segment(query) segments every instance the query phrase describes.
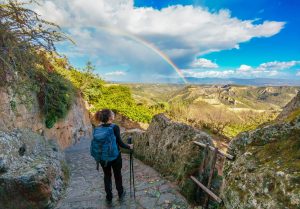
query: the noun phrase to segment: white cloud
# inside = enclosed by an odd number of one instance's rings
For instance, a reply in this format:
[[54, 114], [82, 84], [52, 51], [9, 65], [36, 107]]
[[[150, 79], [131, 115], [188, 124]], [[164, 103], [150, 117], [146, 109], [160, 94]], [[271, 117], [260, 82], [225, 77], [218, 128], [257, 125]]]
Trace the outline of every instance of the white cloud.
[[233, 70], [218, 71], [214, 70], [206, 71], [200, 71], [202, 72], [197, 71], [197, 72], [190, 69], [185, 69], [187, 70], [183, 70], [184, 75], [187, 77], [203, 78], [206, 77], [217, 77], [219, 78], [228, 77], [235, 74], [235, 71]]
[[295, 66], [300, 64], [300, 61], [290, 61], [282, 62], [278, 61], [274, 61], [272, 62], [268, 62], [260, 64], [258, 67], [253, 67], [246, 65], [241, 65], [236, 71], [236, 73], [241, 75], [243, 76], [266, 77], [272, 77], [282, 75], [286, 74], [285, 73], [281, 71], [287, 70]]
[[237, 70], [243, 72], [249, 71], [253, 68], [251, 66], [242, 64]]
[[270, 70], [275, 71], [288, 69], [295, 66], [300, 64], [300, 61], [292, 61], [284, 62], [275, 61], [271, 62], [263, 63], [256, 68], [258, 70], [263, 71]]
[[192, 63], [191, 65], [192, 67], [205, 68], [218, 68], [219, 66], [215, 63], [210, 60], [203, 58], [197, 58], [199, 59], [195, 59]]
[[105, 73], [106, 76], [122, 76], [126, 75], [126, 72], [122, 71], [115, 71], [111, 72]]
[[[153, 44], [173, 59], [179, 65], [186, 66], [198, 56], [206, 53], [228, 49], [239, 48], [239, 44], [250, 40], [256, 37], [269, 37], [279, 33], [284, 26], [285, 22], [269, 21], [265, 21], [257, 25], [254, 20], [241, 20], [231, 16], [230, 10], [221, 10], [217, 12], [211, 12], [206, 9], [201, 7], [185, 6], [171, 6], [159, 10], [149, 7], [138, 8], [134, 6], [133, 0], [75, 0], [71, 1], [67, 0], [44, 0], [40, 7], [36, 8], [37, 12], [47, 19], [54, 21], [61, 25], [62, 27], [80, 31], [87, 27], [93, 28], [93, 33], [112, 32], [124, 38], [124, 34], [129, 33], [142, 38]], [[112, 56], [119, 55], [118, 50], [122, 47], [126, 47], [127, 53], [132, 53], [132, 47], [126, 43], [115, 40], [121, 38], [113, 35], [108, 42], [104, 42], [95, 35], [91, 43], [86, 46], [83, 53], [93, 51], [96, 55], [94, 45], [100, 42], [99, 46], [102, 50], [110, 48], [112, 42], [117, 42], [120, 46], [109, 49]], [[79, 43], [85, 38], [79, 34], [73, 38]]]
[[55, 3], [52, 1], [44, 1], [44, 2], [41, 7], [36, 7], [35, 10], [36, 12], [46, 18], [48, 19], [46, 20], [62, 25], [66, 25], [70, 19], [70, 18], [63, 8], [61, 8], [57, 7]]
[[[258, 67], [253, 67], [248, 65], [242, 64], [239, 68], [235, 69], [225, 70], [214, 70], [200, 71], [200, 72], [195, 69], [187, 69], [183, 70], [184, 75], [188, 77], [194, 77], [198, 78], [209, 77], [241, 77], [246, 78], [265, 77], [286, 76], [286, 72], [284, 72], [284, 70], [288, 70], [297, 65], [300, 65], [300, 61], [288, 61], [284, 62], [274, 61], [273, 62], [269, 62], [260, 64]], [[300, 70], [295, 74], [300, 77]]]

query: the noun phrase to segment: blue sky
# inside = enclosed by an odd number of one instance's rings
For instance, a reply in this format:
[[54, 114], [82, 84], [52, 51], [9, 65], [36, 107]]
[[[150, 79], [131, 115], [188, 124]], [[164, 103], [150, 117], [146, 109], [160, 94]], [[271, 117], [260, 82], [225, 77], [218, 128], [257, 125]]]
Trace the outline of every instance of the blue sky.
[[59, 51], [67, 55], [74, 66], [81, 67], [89, 60], [93, 62], [99, 74], [107, 80], [134, 82], [159, 82], [168, 81], [179, 77], [175, 70], [165, 60], [166, 55], [179, 68], [186, 77], [228, 77], [251, 78], [261, 77], [272, 78], [300, 79], [300, 16], [298, 12], [300, 8], [300, 2], [296, 0], [254, 0], [250, 1], [230, 0], [119, 0], [106, 1], [102, 0], [75, 0], [71, 3], [66, 0], [48, 0], [35, 10], [46, 18], [59, 24], [76, 42], [76, 46], [66, 43], [58, 45]]

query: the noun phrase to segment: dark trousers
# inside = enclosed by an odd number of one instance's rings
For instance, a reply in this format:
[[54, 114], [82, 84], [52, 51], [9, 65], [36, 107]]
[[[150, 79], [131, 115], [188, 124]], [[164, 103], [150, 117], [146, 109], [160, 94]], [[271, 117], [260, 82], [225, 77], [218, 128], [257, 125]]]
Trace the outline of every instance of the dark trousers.
[[106, 194], [106, 198], [107, 200], [111, 200], [113, 196], [112, 193], [112, 181], [111, 176], [112, 178], [112, 174], [111, 170], [113, 169], [114, 176], [115, 180], [116, 187], [119, 196], [123, 194], [122, 176], [121, 171], [122, 166], [122, 162], [121, 153], [116, 160], [112, 161], [108, 161], [106, 167], [104, 162], [100, 162], [102, 168], [104, 173], [104, 181]]

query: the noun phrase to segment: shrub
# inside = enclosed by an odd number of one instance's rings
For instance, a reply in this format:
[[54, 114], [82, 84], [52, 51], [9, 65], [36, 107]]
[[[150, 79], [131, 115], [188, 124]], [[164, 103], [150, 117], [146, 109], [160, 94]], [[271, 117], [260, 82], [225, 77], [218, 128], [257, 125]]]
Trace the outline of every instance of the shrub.
[[39, 104], [42, 111], [45, 117], [45, 123], [47, 128], [52, 128], [56, 122], [60, 119], [65, 117], [73, 102], [75, 91], [71, 83], [63, 77], [55, 72], [52, 72], [47, 74], [40, 74], [39, 80], [44, 81], [40, 83], [40, 89], [38, 93]]

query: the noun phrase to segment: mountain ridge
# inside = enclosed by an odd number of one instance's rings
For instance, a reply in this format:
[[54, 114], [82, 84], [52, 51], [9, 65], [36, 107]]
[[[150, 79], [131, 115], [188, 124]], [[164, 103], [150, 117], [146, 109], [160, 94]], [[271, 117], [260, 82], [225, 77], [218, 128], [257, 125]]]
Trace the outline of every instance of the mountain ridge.
[[241, 85], [268, 86], [273, 86], [271, 85], [278, 86], [300, 86], [300, 80], [281, 79], [267, 78], [256, 78], [250, 79], [236, 78], [213, 78], [207, 77], [203, 78], [187, 77], [186, 80], [191, 83], [204, 84], [232, 84]]
[[130, 84], [177, 84], [179, 85], [190, 84], [207, 85], [205, 84], [216, 85], [227, 85], [225, 84], [248, 86], [300, 86], [300, 79], [292, 79], [294, 80], [289, 79], [285, 79], [265, 78], [248, 78], [250, 79], [237, 78], [231, 77], [233, 78], [228, 78], [206, 77], [202, 78], [190, 77], [185, 77], [187, 83], [183, 83], [181, 79], [168, 79], [167, 81], [145, 82], [141, 82], [119, 81], [110, 81], [111, 83]]

